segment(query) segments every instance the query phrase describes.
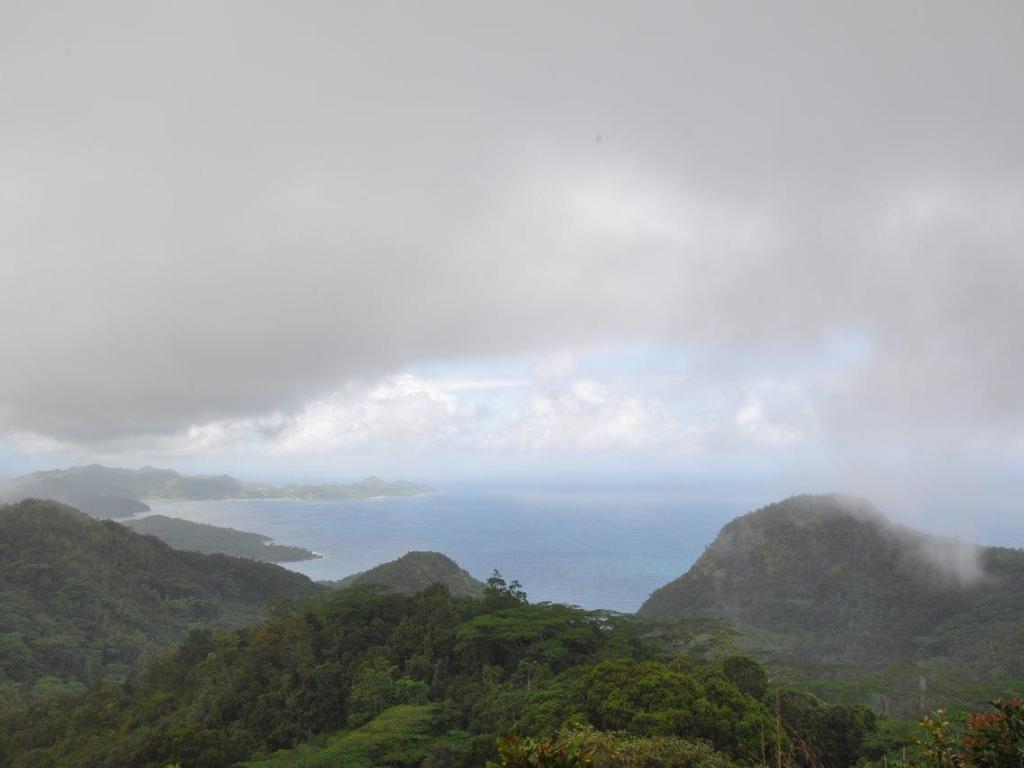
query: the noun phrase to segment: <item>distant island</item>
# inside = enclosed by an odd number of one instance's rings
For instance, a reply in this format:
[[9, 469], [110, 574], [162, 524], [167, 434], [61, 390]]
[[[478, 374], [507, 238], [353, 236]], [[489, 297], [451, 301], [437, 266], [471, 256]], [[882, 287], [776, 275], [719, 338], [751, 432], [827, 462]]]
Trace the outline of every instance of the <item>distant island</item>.
[[172, 470], [146, 466], [140, 469], [113, 468], [95, 464], [60, 470], [40, 471], [18, 477], [0, 485], [0, 500], [16, 501], [26, 498], [44, 498], [64, 502], [95, 517], [119, 519], [150, 511], [145, 500], [285, 499], [308, 500], [337, 500], [413, 496], [436, 492], [429, 485], [404, 481], [389, 482], [373, 476], [352, 484], [293, 484], [279, 485], [241, 481], [228, 475], [184, 475]]
[[320, 558], [318, 554], [302, 547], [272, 543], [272, 538], [260, 534], [206, 524], [160, 515], [151, 515], [140, 519], [125, 520], [122, 524], [139, 534], [154, 536], [175, 549], [210, 554], [222, 554], [264, 562], [277, 563], [305, 561]]

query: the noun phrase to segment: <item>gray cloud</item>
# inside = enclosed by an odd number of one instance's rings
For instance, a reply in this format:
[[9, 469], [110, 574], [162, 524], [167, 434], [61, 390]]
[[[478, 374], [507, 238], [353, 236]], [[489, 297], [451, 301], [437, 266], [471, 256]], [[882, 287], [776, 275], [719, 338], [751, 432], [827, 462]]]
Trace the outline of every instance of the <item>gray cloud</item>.
[[824, 429], [838, 455], [854, 459], [876, 454], [880, 443], [949, 460], [967, 445], [1017, 451], [1024, 421], [1024, 332], [1019, 308], [1024, 297], [1024, 74], [1024, 10], [1019, 3], [523, 4], [506, 6], [246, 2], [163, 6], [5, 3], [0, 15], [0, 428], [87, 442], [173, 431], [204, 421], [293, 410], [341, 385], [428, 361], [544, 351], [601, 340], [682, 344], [704, 371], [721, 373], [755, 356], [780, 366], [839, 332], [863, 336], [871, 351], [848, 379], [815, 389]]

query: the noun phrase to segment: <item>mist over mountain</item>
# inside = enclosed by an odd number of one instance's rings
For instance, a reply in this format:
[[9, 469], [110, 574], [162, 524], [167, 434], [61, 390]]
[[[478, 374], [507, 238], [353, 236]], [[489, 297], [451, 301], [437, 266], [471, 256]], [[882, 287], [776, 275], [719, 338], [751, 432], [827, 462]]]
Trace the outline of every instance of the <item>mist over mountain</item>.
[[0, 1], [0, 768], [764, 768], [1024, 768], [1024, 548], [1024, 485], [1024, 0], [532, 2]]
[[[0, 687], [8, 713], [0, 715], [0, 766], [59, 766], [84, 761], [104, 766], [227, 765], [244, 759], [258, 765], [377, 764], [424, 768], [440, 755], [459, 768], [479, 768], [513, 726], [554, 739], [608, 745], [603, 749], [677, 749], [671, 768], [747, 768], [764, 765], [769, 748], [787, 768], [846, 767], [905, 748], [906, 732], [876, 732], [878, 716], [913, 716], [950, 700], [981, 707], [987, 692], [1009, 688], [1019, 675], [1024, 552], [970, 547], [891, 525], [866, 502], [840, 496], [801, 496], [766, 507], [730, 522], [688, 573], [654, 594], [635, 617], [550, 603], [531, 604], [517, 584], [497, 577], [485, 586], [440, 552], [416, 552], [343, 580], [335, 590], [269, 564], [176, 551], [111, 521], [98, 521], [57, 503], [31, 500], [0, 509], [0, 640], [4, 654]], [[272, 619], [225, 633], [187, 633], [190, 629], [239, 626], [258, 618], [270, 603]], [[583, 732], [559, 730], [582, 713], [587, 717]], [[764, 670], [738, 648], [769, 663]], [[820, 678], [793, 675], [811, 668]]]
[[860, 670], [878, 670], [893, 664], [912, 664], [928, 670], [953, 672], [980, 680], [1019, 678], [1024, 672], [1020, 651], [1024, 628], [1024, 550], [984, 547], [928, 535], [891, 524], [866, 501], [836, 495], [796, 496], [737, 518], [726, 526], [686, 574], [655, 591], [636, 614], [643, 619], [721, 618], [738, 633], [737, 641], [748, 650], [775, 661], [855, 667]]

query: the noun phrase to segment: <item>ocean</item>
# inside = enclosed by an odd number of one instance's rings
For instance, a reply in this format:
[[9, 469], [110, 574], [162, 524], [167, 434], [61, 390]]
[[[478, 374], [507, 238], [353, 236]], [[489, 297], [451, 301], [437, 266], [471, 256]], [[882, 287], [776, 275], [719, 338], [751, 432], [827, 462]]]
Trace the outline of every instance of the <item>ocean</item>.
[[154, 513], [265, 534], [279, 543], [306, 547], [323, 555], [322, 559], [285, 565], [316, 580], [338, 579], [396, 558], [414, 549], [444, 552], [477, 578], [485, 579], [497, 568], [506, 579], [520, 581], [532, 601], [551, 601], [626, 612], [636, 611], [652, 590], [683, 574], [730, 519], [774, 499], [734, 495], [725, 499], [710, 493], [675, 489], [582, 491], [578, 490], [460, 488], [420, 497], [341, 501], [254, 500], [150, 502]]

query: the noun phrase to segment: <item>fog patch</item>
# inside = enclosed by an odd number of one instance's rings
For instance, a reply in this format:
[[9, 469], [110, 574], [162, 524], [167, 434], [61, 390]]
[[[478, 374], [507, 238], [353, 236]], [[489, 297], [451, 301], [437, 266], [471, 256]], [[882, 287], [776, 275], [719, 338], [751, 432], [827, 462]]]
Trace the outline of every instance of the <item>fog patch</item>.
[[940, 578], [952, 581], [961, 586], [973, 586], [983, 581], [987, 576], [982, 560], [983, 547], [951, 537], [921, 537], [912, 548], [913, 556], [924, 562], [927, 567], [936, 571]]
[[836, 495], [835, 500], [845, 513], [882, 525], [892, 536], [906, 555], [908, 564], [912, 569], [917, 568], [919, 575], [927, 579], [934, 579], [964, 587], [976, 585], [987, 577], [983, 562], [984, 547], [952, 536], [943, 536], [928, 534], [896, 523], [866, 500], [852, 496]]

